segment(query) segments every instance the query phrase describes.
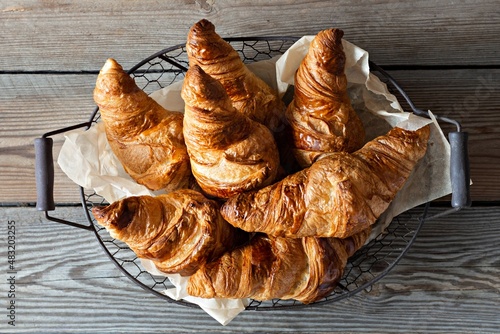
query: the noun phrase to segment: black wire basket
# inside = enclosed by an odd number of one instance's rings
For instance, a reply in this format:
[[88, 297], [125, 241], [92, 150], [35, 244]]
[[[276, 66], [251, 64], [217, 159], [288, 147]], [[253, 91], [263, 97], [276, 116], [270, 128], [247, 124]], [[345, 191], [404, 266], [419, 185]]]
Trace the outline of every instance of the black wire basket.
[[[251, 300], [246, 309], [259, 310], [268, 310], [324, 304], [344, 299], [367, 289], [390, 271], [406, 253], [415, 239], [424, 222], [432, 218], [459, 210], [470, 205], [469, 190], [469, 171], [467, 155], [467, 133], [461, 131], [460, 123], [444, 117], [436, 117], [441, 121], [454, 124], [458, 130], [449, 134], [451, 149], [452, 208], [431, 217], [428, 214], [429, 203], [401, 214], [393, 219], [387, 228], [352, 256], [349, 260], [343, 276], [334, 291], [326, 297], [311, 304], [306, 305], [294, 300], [283, 300], [277, 299], [266, 301]], [[100, 117], [97, 107], [87, 122], [49, 132], [35, 140], [37, 192], [37, 209], [45, 212], [45, 217], [49, 220], [75, 227], [92, 231], [105, 252], [121, 272], [142, 288], [167, 301], [189, 306], [198, 306], [186, 301], [172, 299], [163, 293], [165, 289], [174, 287], [166, 277], [152, 275], [142, 267], [140, 260], [126, 244], [111, 237], [107, 231], [95, 221], [91, 213], [92, 207], [107, 204], [103, 198], [91, 190], [80, 187], [80, 191], [83, 213], [89, 224], [80, 224], [50, 216], [49, 211], [55, 210], [53, 195], [54, 172], [51, 136], [82, 127], [89, 128], [98, 122]], [[165, 49], [145, 59], [129, 70], [129, 74], [134, 78], [138, 86], [148, 93], [158, 90], [182, 79], [189, 65], [184, 44]], [[268, 59], [282, 54], [298, 39], [293, 37], [250, 37], [246, 38], [226, 38], [239, 53], [244, 62], [248, 63]], [[406, 102], [413, 113], [426, 117], [430, 116], [425, 112], [416, 108], [404, 91], [390, 75], [374, 63], [370, 62], [371, 70], [377, 72], [379, 77], [389, 84], [390, 89]]]

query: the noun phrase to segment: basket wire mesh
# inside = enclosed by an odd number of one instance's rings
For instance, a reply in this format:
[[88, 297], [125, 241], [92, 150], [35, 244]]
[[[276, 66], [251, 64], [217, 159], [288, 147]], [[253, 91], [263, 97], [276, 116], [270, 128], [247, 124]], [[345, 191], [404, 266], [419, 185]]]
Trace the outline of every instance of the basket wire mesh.
[[[294, 300], [287, 300], [275, 299], [267, 301], [251, 300], [246, 309], [253, 310], [267, 310], [302, 307], [333, 302], [349, 297], [361, 291], [369, 289], [372, 285], [384, 276], [395, 266], [408, 250], [416, 237], [426, 218], [429, 204], [410, 210], [394, 218], [385, 230], [355, 253], [349, 260], [342, 277], [334, 291], [326, 297], [313, 303], [306, 305]], [[162, 292], [167, 289], [174, 287], [166, 277], [153, 275], [145, 270], [142, 266], [140, 260], [130, 248], [124, 243], [111, 237], [105, 228], [97, 224], [91, 213], [92, 206], [108, 205], [103, 198], [91, 190], [80, 188], [82, 201], [86, 216], [90, 224], [89, 228], [94, 231], [99, 242], [112, 261], [125, 275], [142, 288], [168, 301], [192, 307], [198, 306], [182, 300], [173, 300]], [[183, 79], [189, 65], [184, 45], [177, 45], [170, 48], [162, 50], [137, 64], [128, 72], [145, 92], [150, 93]], [[250, 37], [246, 38], [226, 38], [239, 53], [242, 60], [246, 63], [269, 59], [282, 54], [298, 39], [294, 37]], [[98, 123], [100, 116], [97, 107], [91, 115], [89, 124]]]

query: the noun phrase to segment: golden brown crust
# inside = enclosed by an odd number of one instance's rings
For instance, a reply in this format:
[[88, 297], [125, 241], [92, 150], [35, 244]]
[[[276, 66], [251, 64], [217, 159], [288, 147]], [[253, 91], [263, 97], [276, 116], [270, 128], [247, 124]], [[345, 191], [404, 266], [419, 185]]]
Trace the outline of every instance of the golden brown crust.
[[279, 166], [279, 156], [274, 139], [271, 133], [265, 126], [250, 119], [234, 109], [229, 98], [221, 84], [207, 74], [198, 65], [193, 65], [187, 72], [185, 77], [181, 95], [185, 102], [184, 131], [184, 137], [191, 161], [192, 172], [198, 183], [206, 194], [221, 198], [226, 198], [241, 192], [259, 188], [269, 184], [275, 179]]
[[237, 110], [253, 120], [265, 125], [274, 133], [282, 130], [282, 119], [284, 115], [285, 106], [276, 92], [247, 68], [242, 61], [237, 51], [216, 33], [214, 25], [204, 18], [192, 26], [187, 37], [186, 49], [190, 66], [198, 65], [208, 74], [221, 83]]
[[226, 220], [234, 226], [250, 232], [263, 232], [273, 236], [300, 237], [312, 236], [345, 238], [370, 227], [387, 207], [404, 184], [416, 164], [425, 155], [430, 128], [426, 126], [416, 131], [409, 131], [396, 128], [366, 144], [363, 148], [351, 154], [343, 152], [329, 154], [317, 161], [310, 167], [286, 177], [282, 180], [260, 190], [237, 195], [229, 199], [221, 208], [222, 214]]
[[153, 190], [165, 189], [169, 191], [188, 186], [192, 179], [189, 164], [189, 159], [183, 137], [182, 130], [183, 114], [166, 110], [157, 103], [136, 85], [134, 81], [114, 59], [108, 59], [99, 74], [94, 91], [94, 99], [99, 108], [105, 127], [106, 135], [111, 148], [122, 164], [127, 173], [137, 182]]
[[257, 300], [284, 299], [295, 299], [305, 303], [309, 303], [319, 300], [332, 292], [342, 275], [348, 259], [358, 249], [363, 245], [369, 233], [368, 229], [350, 238], [343, 239], [331, 238], [317, 238], [313, 237], [292, 239], [288, 238], [270, 237], [263, 234], [256, 235], [248, 244], [226, 253], [215, 261], [209, 262], [189, 278], [187, 290], [190, 295], [206, 298], [252, 298]]
[[202, 265], [208, 261], [214, 260], [226, 251], [241, 243], [244, 237], [242, 233], [225, 222], [219, 214], [219, 208], [216, 202], [207, 199], [201, 194], [193, 190], [183, 189], [155, 197], [147, 196], [136, 196], [123, 199], [105, 207], [95, 207], [91, 210], [98, 223], [106, 228], [111, 236], [126, 243], [135, 252], [138, 257], [152, 260], [160, 271], [171, 274], [191, 275]]
[[319, 32], [311, 43], [308, 53], [302, 61], [295, 75], [295, 82], [294, 99], [287, 108], [286, 115], [290, 125], [291, 135], [296, 158], [303, 167], [311, 165], [323, 152], [352, 152], [358, 149], [363, 145], [365, 138], [364, 128], [360, 119], [352, 107], [347, 91], [347, 79], [344, 73], [345, 63], [345, 56], [342, 44], [343, 31], [338, 29], [330, 29]]

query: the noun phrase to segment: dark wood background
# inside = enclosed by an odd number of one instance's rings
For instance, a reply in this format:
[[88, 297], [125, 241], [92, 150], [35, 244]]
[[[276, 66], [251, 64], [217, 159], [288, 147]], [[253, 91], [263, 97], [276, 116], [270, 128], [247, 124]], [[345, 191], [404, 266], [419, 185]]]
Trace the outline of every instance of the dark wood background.
[[[210, 332], [405, 332], [497, 332], [500, 327], [500, 256], [498, 244], [500, 237], [500, 151], [500, 7], [498, 1], [290, 1], [231, 1], [225, 0], [195, 1], [61, 1], [41, 0], [12, 1], [0, 0], [0, 210], [3, 242], [7, 242], [6, 221], [16, 221], [18, 230], [18, 276], [19, 326], [13, 329], [0, 317], [0, 332], [189, 332], [193, 331]], [[337, 27], [345, 30], [345, 38], [370, 52], [371, 59], [383, 66], [399, 81], [418, 107], [460, 121], [469, 135], [473, 208], [427, 223], [414, 246], [398, 267], [369, 291], [345, 301], [322, 307], [290, 312], [246, 312], [226, 327], [222, 327], [202, 311], [167, 304], [133, 285], [110, 263], [91, 234], [45, 221], [32, 205], [36, 200], [33, 139], [48, 131], [86, 121], [94, 108], [92, 93], [98, 71], [108, 57], [114, 57], [127, 68], [163, 48], [184, 42], [189, 27], [201, 18], [212, 20], [221, 36], [273, 36], [314, 34], [323, 29]], [[77, 187], [56, 168], [55, 201], [62, 206], [80, 202]], [[58, 215], [74, 220], [84, 219], [80, 207], [58, 207]], [[62, 136], [55, 136], [55, 158], [62, 143]], [[7, 304], [6, 293], [1, 287], [0, 295]], [[6, 259], [6, 247], [2, 247], [2, 259]]]

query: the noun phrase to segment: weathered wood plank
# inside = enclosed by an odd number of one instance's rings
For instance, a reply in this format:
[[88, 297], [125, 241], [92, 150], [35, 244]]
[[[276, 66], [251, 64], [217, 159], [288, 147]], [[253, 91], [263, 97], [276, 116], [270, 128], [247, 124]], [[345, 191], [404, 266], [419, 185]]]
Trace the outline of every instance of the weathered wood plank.
[[[390, 333], [413, 332], [438, 333], [446, 332], [461, 333], [495, 333], [500, 325], [500, 266], [497, 242], [500, 233], [498, 221], [500, 208], [474, 208], [426, 222], [410, 251], [393, 270], [369, 291], [340, 302], [311, 308], [265, 312], [245, 311], [224, 328], [200, 310], [167, 303], [135, 286], [117, 270], [100, 248], [92, 233], [42, 220], [38, 211], [23, 208], [0, 208], [0, 218], [3, 222], [16, 221], [16, 296], [17, 314], [16, 331], [42, 333], [79, 332], [218, 332], [222, 331], [243, 333], [268, 332], [377, 332]], [[75, 221], [83, 221], [82, 208], [58, 207], [57, 212], [60, 217]], [[12, 332], [5, 321], [0, 323], [0, 332]], [[6, 224], [1, 224], [1, 235], [7, 236]], [[1, 256], [6, 259], [6, 247], [2, 247]], [[443, 209], [435, 208], [432, 213]]]
[[[31, 202], [36, 200], [34, 165], [34, 139], [40, 137], [46, 132], [87, 121], [95, 106], [92, 97], [92, 93], [95, 82], [95, 75], [0, 75], [0, 84], [2, 88], [0, 114], [0, 151], [2, 158], [0, 162], [1, 178], [0, 194], [1, 202]], [[75, 186], [55, 164], [55, 201], [60, 202], [80, 202]], [[63, 140], [63, 135], [56, 135], [54, 139], [54, 159], [56, 159]]]
[[[0, 75], [0, 82], [3, 89], [0, 99], [1, 120], [0, 127], [0, 138], [2, 159], [0, 163], [0, 202], [32, 202], [36, 200], [36, 194], [34, 186], [34, 161], [33, 140], [46, 132], [86, 121], [94, 108], [92, 93], [96, 75], [5, 75]], [[439, 115], [456, 118], [470, 134], [469, 146], [471, 162], [471, 176], [474, 182], [471, 191], [473, 200], [500, 200], [500, 192], [500, 152], [497, 148], [500, 144], [500, 115], [497, 110], [500, 103], [500, 70], [425, 70], [423, 71], [395, 71], [391, 72], [412, 98], [415, 104], [422, 109], [429, 109]], [[56, 166], [55, 201], [63, 203], [79, 202], [79, 196], [73, 183]], [[62, 135], [57, 135], [55, 139], [54, 157], [56, 157], [62, 141]]]
[[399, 2], [386, 0], [373, 2], [327, 1], [297, 1], [288, 0], [272, 1], [186, 1], [178, 0], [165, 2], [149, 1], [89, 1], [82, 2], [44, 1], [25, 1], [18, 3], [4, 0], [0, 2], [0, 27], [2, 31], [2, 56], [0, 60], [0, 70], [19, 71], [65, 71], [98, 70], [108, 57], [117, 57], [127, 67], [163, 48], [184, 42], [189, 27], [201, 18], [207, 18], [216, 24], [219, 33], [224, 36], [273, 35], [295, 35], [314, 34], [321, 30], [334, 26], [345, 30], [347, 39], [370, 51], [374, 60], [382, 64], [417, 65], [499, 65], [497, 52], [500, 48], [498, 10], [498, 2], [493, 0], [449, 2], [439, 1]]

